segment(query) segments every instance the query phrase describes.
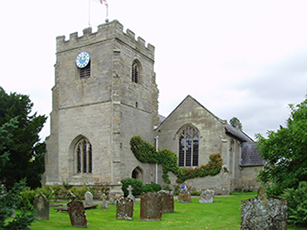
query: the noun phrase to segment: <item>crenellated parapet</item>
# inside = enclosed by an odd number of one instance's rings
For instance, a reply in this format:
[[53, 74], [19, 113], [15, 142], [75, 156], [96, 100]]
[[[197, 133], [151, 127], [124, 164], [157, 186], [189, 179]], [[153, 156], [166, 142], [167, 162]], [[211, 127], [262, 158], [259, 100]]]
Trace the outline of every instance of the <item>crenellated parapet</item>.
[[117, 19], [112, 21], [98, 26], [98, 31], [93, 33], [91, 27], [87, 28], [83, 30], [83, 35], [78, 37], [78, 32], [70, 33], [69, 40], [65, 40], [65, 36], [58, 36], [56, 39], [56, 45], [57, 43], [56, 49], [57, 53], [66, 52], [64, 51], [70, 50], [77, 49], [81, 47], [93, 45], [105, 41], [114, 39], [118, 39], [122, 42], [136, 50], [154, 59], [154, 55], [155, 47], [148, 43], [146, 46], [146, 41], [140, 37], [135, 38], [135, 33], [128, 29], [127, 28], [126, 33], [123, 30], [123, 26]]

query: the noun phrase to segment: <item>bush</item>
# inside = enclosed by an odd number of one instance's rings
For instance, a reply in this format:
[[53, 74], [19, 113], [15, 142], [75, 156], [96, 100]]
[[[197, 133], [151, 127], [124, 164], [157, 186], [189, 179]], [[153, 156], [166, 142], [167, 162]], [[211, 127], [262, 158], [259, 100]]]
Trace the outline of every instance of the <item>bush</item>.
[[144, 185], [143, 190], [143, 192], [157, 192], [161, 190], [162, 189], [161, 185], [153, 183], [151, 184]]
[[125, 179], [121, 180], [122, 186], [122, 191], [124, 192], [124, 196], [127, 197], [129, 195], [129, 191], [127, 190], [130, 184], [132, 188], [133, 188], [132, 193], [134, 196], [138, 196], [139, 195], [143, 192], [143, 188], [144, 186], [142, 181], [138, 179], [130, 178]]
[[88, 191], [88, 187], [85, 184], [81, 187], [72, 187], [70, 190], [76, 197], [77, 200], [84, 200], [85, 193]]
[[34, 207], [33, 204], [34, 199], [35, 195], [36, 195], [34, 190], [30, 190], [32, 189], [30, 187], [26, 187], [21, 193], [21, 199], [18, 208], [22, 208], [28, 210], [33, 210]]
[[298, 224], [306, 226], [307, 224], [307, 182], [305, 181], [301, 181], [297, 189], [289, 188], [283, 191], [285, 192], [281, 195], [282, 198], [287, 199], [288, 203], [288, 222], [292, 224]]

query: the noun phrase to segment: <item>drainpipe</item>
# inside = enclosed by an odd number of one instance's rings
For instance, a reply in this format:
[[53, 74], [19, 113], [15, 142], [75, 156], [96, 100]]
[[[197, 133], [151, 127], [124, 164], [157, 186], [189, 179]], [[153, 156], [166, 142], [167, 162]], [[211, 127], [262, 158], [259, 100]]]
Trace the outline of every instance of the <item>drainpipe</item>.
[[[158, 184], [158, 164], [156, 164], [156, 174], [155, 183]], [[159, 137], [158, 134], [155, 138], [156, 141], [155, 142], [156, 151], [158, 151], [158, 141]]]

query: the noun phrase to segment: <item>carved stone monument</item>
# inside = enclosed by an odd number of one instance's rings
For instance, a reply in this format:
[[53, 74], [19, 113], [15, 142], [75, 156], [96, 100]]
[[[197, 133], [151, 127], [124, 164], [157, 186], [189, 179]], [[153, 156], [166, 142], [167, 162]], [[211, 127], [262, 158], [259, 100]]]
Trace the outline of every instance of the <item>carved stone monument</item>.
[[202, 189], [201, 191], [199, 203], [213, 203], [214, 199], [215, 192], [214, 190], [206, 189]]
[[134, 201], [130, 198], [126, 197], [128, 198], [121, 197], [123, 198], [117, 199], [116, 219], [132, 220], [133, 219]]
[[191, 196], [190, 192], [186, 189], [181, 189], [178, 195], [178, 202], [181, 203], [191, 203]]
[[260, 230], [264, 229], [269, 230], [287, 230], [287, 200], [278, 198], [271, 197], [266, 195], [263, 190], [260, 189], [258, 192], [258, 196], [254, 198], [247, 200], [241, 200], [241, 230], [249, 230], [251, 229], [256, 230]]
[[133, 200], [133, 201], [135, 205], [135, 198], [132, 194], [133, 187], [132, 189], [131, 185], [128, 185], [130, 186], [126, 189], [130, 192], [129, 193], [127, 197]]
[[85, 204], [88, 205], [92, 205], [93, 203], [93, 196], [91, 192], [87, 191], [85, 194]]
[[85, 211], [84, 206], [82, 201], [77, 201], [73, 200], [67, 204], [68, 208], [68, 210], [72, 226], [73, 227], [88, 227], [88, 225]]
[[101, 209], [108, 209], [108, 205], [106, 201], [107, 196], [106, 196], [103, 192], [102, 197]]
[[163, 198], [163, 207], [162, 212], [165, 213], [169, 213], [174, 212], [174, 198], [170, 191], [162, 190], [159, 192], [162, 194]]
[[49, 202], [45, 195], [43, 193], [39, 193], [41, 194], [36, 195], [34, 199], [34, 204], [35, 218], [38, 220], [49, 220]]
[[163, 195], [160, 193], [153, 192], [149, 192], [147, 193], [143, 193], [141, 196], [141, 202], [140, 219], [143, 221], [153, 221], [160, 220], [162, 219], [163, 199]]

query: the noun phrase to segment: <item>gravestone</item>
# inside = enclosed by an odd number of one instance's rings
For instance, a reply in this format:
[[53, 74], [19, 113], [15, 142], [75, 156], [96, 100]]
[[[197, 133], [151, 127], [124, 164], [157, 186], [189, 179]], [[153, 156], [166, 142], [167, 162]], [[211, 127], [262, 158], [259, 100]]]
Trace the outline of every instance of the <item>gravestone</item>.
[[88, 227], [88, 225], [85, 211], [84, 206], [82, 201], [78, 201], [74, 200], [67, 204], [68, 208], [68, 210], [72, 226], [73, 227]]
[[41, 194], [36, 195], [34, 199], [34, 203], [35, 219], [40, 220], [49, 220], [49, 202], [45, 195], [43, 193], [39, 193]]
[[134, 201], [130, 198], [126, 197], [128, 198], [121, 197], [123, 198], [117, 199], [117, 200], [116, 219], [131, 220], [133, 219]]
[[88, 205], [92, 205], [93, 203], [93, 196], [91, 192], [87, 191], [85, 194], [85, 204]]
[[191, 196], [190, 192], [186, 189], [181, 189], [178, 195], [178, 202], [181, 203], [191, 203]]
[[214, 190], [206, 189], [202, 189], [201, 191], [199, 203], [213, 203], [214, 199], [215, 192]]
[[108, 209], [108, 205], [106, 201], [106, 197], [107, 197], [103, 192], [102, 198], [101, 209]]
[[126, 189], [130, 192], [129, 193], [127, 197], [133, 200], [133, 201], [135, 205], [135, 198], [132, 194], [133, 187], [132, 189], [131, 185], [128, 185], [130, 186]]
[[256, 230], [260, 230], [264, 229], [269, 230], [287, 230], [287, 200], [273, 197], [266, 195], [264, 191], [260, 189], [257, 197], [246, 200], [241, 200], [241, 230], [247, 230], [251, 229]]
[[163, 207], [162, 212], [165, 213], [169, 213], [174, 212], [174, 198], [170, 191], [162, 190], [159, 192], [162, 194], [163, 198]]
[[109, 204], [114, 205], [115, 203], [115, 202], [114, 198], [110, 198], [109, 200]]
[[147, 193], [143, 193], [141, 196], [141, 202], [140, 219], [143, 221], [153, 221], [160, 220], [162, 219], [163, 199], [163, 195], [160, 193], [153, 192], [149, 192]]

